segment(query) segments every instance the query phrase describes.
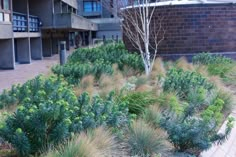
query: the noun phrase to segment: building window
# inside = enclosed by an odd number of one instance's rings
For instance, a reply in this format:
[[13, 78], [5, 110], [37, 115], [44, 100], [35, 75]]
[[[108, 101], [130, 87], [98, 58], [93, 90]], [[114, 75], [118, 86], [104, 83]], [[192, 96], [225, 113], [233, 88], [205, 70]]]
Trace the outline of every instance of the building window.
[[101, 5], [99, 1], [87, 1], [85, 2], [84, 3], [84, 12], [97, 12], [101, 11]]
[[10, 4], [9, 0], [3, 0], [3, 5], [2, 5], [4, 10], [10, 10]]
[[10, 14], [8, 13], [4, 13], [4, 21], [6, 22], [10, 22]]
[[4, 14], [0, 12], [0, 22], [3, 22], [4, 20], [3, 15]]

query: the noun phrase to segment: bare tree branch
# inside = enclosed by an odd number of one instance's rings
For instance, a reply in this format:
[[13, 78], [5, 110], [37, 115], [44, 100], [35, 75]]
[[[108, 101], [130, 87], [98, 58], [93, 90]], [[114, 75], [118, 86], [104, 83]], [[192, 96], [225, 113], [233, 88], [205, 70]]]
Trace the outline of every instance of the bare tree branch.
[[[145, 71], [148, 76], [151, 71], [155, 61], [155, 59], [158, 53], [158, 47], [164, 39], [165, 31], [162, 25], [163, 17], [159, 17], [157, 14], [157, 8], [158, 2], [150, 3], [150, 0], [116, 0], [115, 5], [117, 5], [116, 7], [112, 7], [118, 9], [117, 14], [122, 20], [122, 26], [125, 37], [129, 40], [133, 47], [139, 51], [143, 61], [145, 67]], [[109, 4], [103, 4], [105, 6]]]

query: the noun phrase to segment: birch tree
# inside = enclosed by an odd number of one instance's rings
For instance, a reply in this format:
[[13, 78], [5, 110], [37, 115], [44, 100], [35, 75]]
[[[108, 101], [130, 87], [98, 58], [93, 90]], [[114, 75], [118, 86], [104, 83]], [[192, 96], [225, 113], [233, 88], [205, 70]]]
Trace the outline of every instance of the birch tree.
[[[165, 31], [162, 25], [162, 22], [164, 18], [162, 15], [157, 15], [156, 13], [158, 2], [153, 0], [113, 0], [113, 5], [117, 7], [112, 7], [112, 9], [116, 8], [120, 10], [117, 13], [122, 20], [122, 28], [125, 36], [130, 42], [135, 49], [138, 50], [142, 58], [144, 64], [145, 70], [146, 75], [149, 75], [152, 70], [155, 59], [158, 53], [158, 47], [162, 40], [164, 39]], [[110, 6], [106, 7], [109, 8]]]

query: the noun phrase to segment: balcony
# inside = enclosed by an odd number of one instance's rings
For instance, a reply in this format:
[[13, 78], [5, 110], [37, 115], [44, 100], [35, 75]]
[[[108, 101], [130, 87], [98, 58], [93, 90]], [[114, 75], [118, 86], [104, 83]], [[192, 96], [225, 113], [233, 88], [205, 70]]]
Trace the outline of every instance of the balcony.
[[91, 21], [78, 15], [71, 13], [59, 13], [54, 15], [54, 21], [55, 19], [54, 27], [60, 29], [73, 29], [86, 30], [90, 30], [95, 31], [99, 28], [97, 28], [97, 24], [92, 23]]
[[40, 31], [39, 24], [39, 18], [36, 16], [29, 15], [29, 28], [28, 25], [27, 15], [25, 14], [14, 12], [13, 15], [13, 31], [16, 32], [38, 32]]
[[92, 15], [92, 17], [97, 16], [101, 16], [102, 15], [101, 11], [93, 11], [91, 12], [83, 12], [83, 16], [87, 17], [91, 17]]

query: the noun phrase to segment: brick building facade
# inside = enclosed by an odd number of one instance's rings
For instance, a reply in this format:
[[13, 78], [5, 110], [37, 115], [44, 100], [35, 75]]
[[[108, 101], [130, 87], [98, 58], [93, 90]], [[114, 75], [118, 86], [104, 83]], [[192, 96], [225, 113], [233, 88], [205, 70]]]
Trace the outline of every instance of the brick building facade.
[[[183, 4], [180, 3], [178, 4], [156, 6], [155, 16], [160, 15], [164, 18], [162, 25], [165, 30], [165, 38], [159, 46], [158, 51], [162, 56], [191, 55], [202, 52], [220, 53], [224, 53], [233, 56], [234, 52], [236, 52], [236, 4], [230, 3], [209, 3]], [[126, 37], [124, 31], [124, 41], [129, 50], [134, 51], [135, 50], [127, 37]]]

